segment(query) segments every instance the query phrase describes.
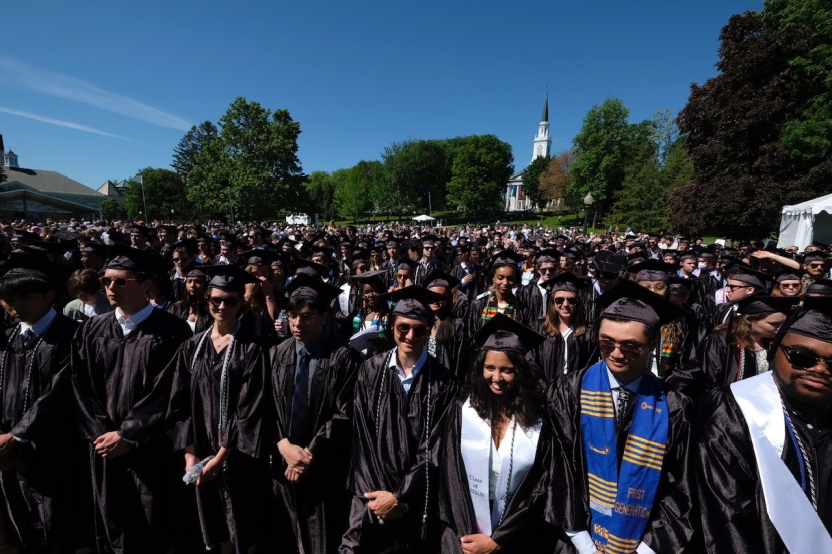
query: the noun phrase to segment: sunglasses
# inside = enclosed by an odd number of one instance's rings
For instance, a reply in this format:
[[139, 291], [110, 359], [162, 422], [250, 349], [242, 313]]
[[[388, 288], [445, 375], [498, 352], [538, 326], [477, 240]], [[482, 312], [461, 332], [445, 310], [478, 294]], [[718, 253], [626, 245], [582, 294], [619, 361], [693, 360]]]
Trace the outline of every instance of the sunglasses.
[[565, 302], [570, 305], [573, 306], [577, 304], [577, 298], [573, 297], [555, 297], [554, 300], [555, 304], [559, 306], [563, 304]]
[[115, 284], [115, 286], [121, 288], [127, 286], [128, 282], [137, 281], [140, 279], [136, 278], [131, 278], [119, 277], [115, 278], [105, 277], [100, 277], [99, 281], [104, 288], [108, 288], [111, 284]]
[[832, 368], [832, 357], [826, 357], [820, 356], [812, 352], [784, 345], [781, 344], [780, 347], [784, 352], [789, 362], [795, 369], [806, 370], [817, 366], [822, 362], [828, 368]]
[[543, 274], [553, 273], [557, 270], [554, 268], [539, 268], [538, 272], [539, 271], [542, 275]]
[[236, 307], [243, 300], [239, 297], [220, 297], [212, 296], [207, 299], [211, 305], [216, 308], [220, 307], [223, 303], [227, 308], [232, 308]]
[[394, 326], [397, 333], [403, 337], [408, 335], [412, 330], [414, 337], [418, 338], [426, 335], [429, 331], [428, 326], [420, 325], [397, 324]]
[[797, 289], [801, 287], [801, 283], [780, 283], [779, 286], [780, 288]]
[[184, 263], [188, 261], [190, 259], [186, 257], [184, 258], [179, 257], [181, 258], [172, 258], [173, 263]]
[[824, 267], [826, 265], [823, 263], [812, 263], [807, 265], [811, 268], [819, 269]]
[[617, 348], [625, 358], [632, 358], [638, 356], [644, 349], [647, 345], [636, 343], [620, 343], [607, 339], [599, 339], [599, 347], [605, 357], [606, 356], [612, 353]]

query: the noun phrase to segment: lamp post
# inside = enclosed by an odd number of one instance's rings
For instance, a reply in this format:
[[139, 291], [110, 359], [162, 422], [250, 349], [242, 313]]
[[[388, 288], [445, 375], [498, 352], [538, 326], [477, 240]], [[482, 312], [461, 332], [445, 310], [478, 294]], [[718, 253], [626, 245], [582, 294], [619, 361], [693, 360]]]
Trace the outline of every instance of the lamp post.
[[594, 198], [592, 197], [591, 192], [588, 192], [584, 199], [585, 209], [584, 225], [583, 232], [584, 236], [586, 236], [588, 231], [588, 214], [591, 207], [594, 202]]
[[170, 212], [171, 214], [171, 222], [175, 221], [174, 220], [174, 208], [171, 208]]

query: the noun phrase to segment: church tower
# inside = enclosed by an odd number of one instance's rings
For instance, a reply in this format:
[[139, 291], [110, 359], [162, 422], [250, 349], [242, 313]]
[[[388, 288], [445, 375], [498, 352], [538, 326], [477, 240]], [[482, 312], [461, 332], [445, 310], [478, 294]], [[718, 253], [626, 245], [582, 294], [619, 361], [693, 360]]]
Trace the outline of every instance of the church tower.
[[551, 140], [549, 136], [548, 94], [547, 91], [541, 120], [537, 134], [534, 140], [534, 146], [532, 162], [539, 156], [550, 156]]

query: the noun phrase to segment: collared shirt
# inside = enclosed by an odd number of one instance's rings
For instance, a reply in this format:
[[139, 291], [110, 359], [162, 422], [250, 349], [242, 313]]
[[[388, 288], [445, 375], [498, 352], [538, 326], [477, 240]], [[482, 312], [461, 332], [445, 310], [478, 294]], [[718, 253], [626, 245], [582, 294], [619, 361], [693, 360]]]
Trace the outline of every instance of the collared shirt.
[[538, 287], [542, 300], [542, 307], [541, 311], [542, 311], [541, 315], [545, 317], [547, 310], [547, 305], [548, 293], [547, 289], [542, 286], [543, 281], [539, 278], [535, 285]]
[[617, 411], [618, 409], [618, 402], [619, 392], [616, 388], [623, 387], [635, 395], [637, 395], [639, 390], [640, 382], [644, 376], [640, 376], [635, 380], [628, 384], [624, 384], [607, 368], [608, 377], [614, 403]]
[[328, 334], [326, 330], [323, 331], [319, 337], [308, 346], [304, 345], [301, 341], [295, 339], [295, 344], [296, 360], [300, 360], [301, 351], [305, 347], [310, 357], [309, 362], [308, 381], [307, 385], [310, 393], [311, 393], [311, 387], [318, 361], [317, 362], [318, 355], [328, 339]]
[[427, 348], [423, 348], [420, 356], [416, 363], [411, 370], [410, 375], [406, 375], [403, 369], [399, 365], [397, 354], [397, 347], [392, 351], [388, 367], [395, 369], [401, 382], [405, 400], [407, 400], [410, 389], [416, 377], [426, 362], [428, 355]]
[[116, 320], [126, 337], [140, 324], [152, 314], [154, 308], [153, 304], [148, 303], [143, 309], [126, 319], [122, 314], [120, 308], [116, 308], [115, 313]]
[[45, 331], [55, 318], [57, 314], [54, 308], [50, 308], [50, 310], [39, 320], [33, 325], [29, 325], [23, 322], [19, 322], [20, 330], [19, 329], [21, 337], [31, 328], [35, 336], [39, 336]]

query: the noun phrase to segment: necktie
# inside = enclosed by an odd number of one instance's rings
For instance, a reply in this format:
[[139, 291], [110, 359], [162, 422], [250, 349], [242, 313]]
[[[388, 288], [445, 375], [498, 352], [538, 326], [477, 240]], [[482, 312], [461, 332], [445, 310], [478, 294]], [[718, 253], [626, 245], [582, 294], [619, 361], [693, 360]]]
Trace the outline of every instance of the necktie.
[[616, 418], [617, 428], [620, 430], [623, 426], [625, 416], [631, 394], [629, 390], [624, 387], [618, 387], [618, 405], [616, 413]]
[[22, 335], [22, 339], [24, 347], [28, 346], [31, 341], [34, 337], [35, 335], [32, 329], [28, 328]]
[[293, 399], [291, 425], [289, 439], [292, 444], [306, 446], [306, 434], [308, 410], [309, 372], [309, 352], [304, 348], [302, 348], [299, 355], [298, 365], [296, 369]]

